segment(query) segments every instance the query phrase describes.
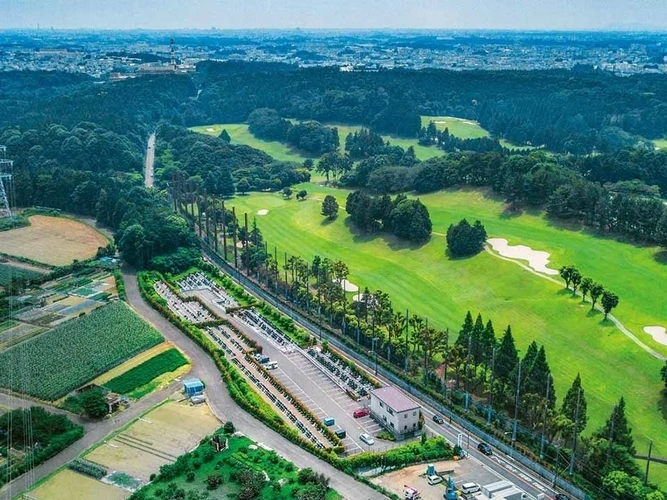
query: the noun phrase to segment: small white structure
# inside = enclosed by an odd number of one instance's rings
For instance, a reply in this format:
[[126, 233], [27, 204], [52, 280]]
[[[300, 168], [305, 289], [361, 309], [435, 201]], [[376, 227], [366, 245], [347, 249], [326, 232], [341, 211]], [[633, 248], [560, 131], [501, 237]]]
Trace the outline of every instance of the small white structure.
[[381, 425], [393, 434], [398, 440], [417, 435], [421, 430], [419, 425], [421, 413], [421, 407], [415, 402], [406, 396], [400, 391], [393, 387], [385, 387], [371, 391], [371, 401], [370, 406], [371, 416]]

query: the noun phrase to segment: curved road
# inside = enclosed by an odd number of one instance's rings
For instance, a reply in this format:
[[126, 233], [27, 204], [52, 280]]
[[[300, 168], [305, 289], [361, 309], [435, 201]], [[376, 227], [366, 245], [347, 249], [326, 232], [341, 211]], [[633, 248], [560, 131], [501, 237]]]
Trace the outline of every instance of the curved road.
[[212, 359], [193, 341], [145, 302], [140, 294], [135, 272], [123, 269], [123, 276], [125, 283], [128, 302], [142, 317], [158, 329], [164, 337], [178, 346], [192, 361], [193, 370], [189, 373], [205, 381], [208, 403], [215, 415], [222, 421], [232, 420], [239, 431], [244, 433], [254, 440], [262, 443], [274, 449], [282, 456], [300, 468], [308, 467], [330, 478], [330, 486], [347, 499], [369, 500], [386, 499], [384, 495], [357, 481], [325, 462], [315, 457], [268, 427], [236, 405], [229, 395], [218, 370]]
[[174, 393], [177, 389], [178, 383], [174, 382], [166, 388], [147, 396], [112, 418], [100, 421], [90, 421], [54, 407], [29, 400], [22, 399], [2, 393], [0, 395], [0, 404], [7, 407], [16, 408], [24, 408], [32, 406], [40, 406], [52, 413], [65, 414], [73, 421], [84, 426], [85, 433], [83, 437], [55, 456], [34, 469], [29, 473], [23, 474], [0, 489], [0, 500], [11, 500], [14, 496], [32, 486], [38, 481], [55, 471], [110, 434], [138, 417]]
[[152, 188], [154, 183], [154, 168], [155, 150], [156, 134], [152, 133], [149, 138], [147, 148], [145, 163], [145, 188]]

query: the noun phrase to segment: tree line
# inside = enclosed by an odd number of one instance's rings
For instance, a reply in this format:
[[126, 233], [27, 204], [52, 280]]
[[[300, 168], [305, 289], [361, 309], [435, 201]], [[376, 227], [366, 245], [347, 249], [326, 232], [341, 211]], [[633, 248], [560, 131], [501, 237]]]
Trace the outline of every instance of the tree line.
[[411, 241], [418, 242], [426, 241], [430, 237], [432, 230], [432, 224], [428, 210], [418, 199], [408, 199], [405, 195], [399, 194], [393, 199], [387, 195], [373, 198], [363, 191], [354, 191], [347, 196], [345, 208], [355, 226], [362, 231], [373, 233], [381, 231], [393, 233], [397, 237]]
[[258, 138], [270, 141], [281, 141], [309, 154], [320, 156], [325, 153], [335, 151], [339, 145], [338, 130], [334, 127], [327, 127], [316, 121], [310, 120], [295, 124], [281, 117], [276, 110], [268, 108], [259, 108], [251, 112], [247, 118], [249, 131]]
[[[633, 457], [636, 451], [625, 413], [625, 402], [622, 396], [613, 408], [605, 424], [588, 435], [583, 435], [588, 419], [586, 396], [581, 378], [578, 374], [559, 403], [545, 348], [532, 341], [521, 357], [510, 325], [498, 336], [491, 320], [484, 321], [480, 313], [475, 317], [468, 311], [457, 335], [429, 323], [428, 318], [397, 310], [388, 294], [380, 290], [362, 289], [351, 302], [342, 287], [350, 272], [345, 262], [315, 255], [310, 262], [298, 256], [279, 255], [277, 250], [271, 253], [254, 219], [248, 234], [236, 227], [242, 247], [236, 264], [229, 250], [230, 261], [268, 290], [275, 293], [314, 320], [328, 323], [362, 350], [378, 357], [414, 381], [421, 380], [437, 394], [444, 394], [449, 402], [459, 405], [502, 432], [542, 453], [559, 468], [570, 468], [606, 494], [618, 489], [619, 476], [631, 485], [642, 475]], [[662, 500], [654, 486], [641, 486], [637, 498]]]
[[625, 78], [600, 71], [555, 70], [541, 71], [471, 71], [463, 72], [433, 69], [419, 71], [399, 70], [372, 72], [341, 72], [336, 68], [303, 68], [257, 63], [205, 61], [198, 65], [197, 79], [206, 83], [198, 100], [189, 103], [184, 112], [186, 124], [242, 122], [256, 109], [264, 107], [277, 110], [281, 116], [305, 120], [361, 124], [378, 132], [417, 138], [422, 128], [420, 115], [455, 116], [477, 121], [494, 135], [517, 144], [545, 145], [549, 150], [576, 154], [613, 151], [637, 143], [642, 137], [659, 138], [667, 135], [666, 101], [667, 81], [658, 75], [637, 75]]

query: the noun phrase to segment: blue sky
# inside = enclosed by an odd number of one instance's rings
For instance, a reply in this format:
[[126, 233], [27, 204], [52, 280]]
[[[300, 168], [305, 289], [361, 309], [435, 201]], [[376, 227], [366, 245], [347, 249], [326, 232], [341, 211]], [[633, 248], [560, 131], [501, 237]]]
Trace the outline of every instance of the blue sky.
[[475, 28], [490, 29], [597, 29], [641, 25], [654, 28], [667, 28], [667, 0], [356, 0], [184, 0], [0, 0], [0, 29], [25, 27], [86, 28], [116, 29], [121, 28], [173, 29], [178, 28], [311, 28], [426, 28], [459, 29]]

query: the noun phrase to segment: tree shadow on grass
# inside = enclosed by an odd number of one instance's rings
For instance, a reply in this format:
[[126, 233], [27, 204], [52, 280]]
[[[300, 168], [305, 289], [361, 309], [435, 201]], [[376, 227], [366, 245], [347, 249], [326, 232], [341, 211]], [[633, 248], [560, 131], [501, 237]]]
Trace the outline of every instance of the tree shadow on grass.
[[331, 219], [328, 217], [323, 217], [325, 218], [321, 221], [320, 225], [324, 227], [328, 226], [335, 222], [337, 219], [337, 217]]
[[659, 251], [654, 254], [653, 257], [656, 262], [660, 264], [667, 265], [667, 250], [662, 250], [664, 251]]
[[596, 309], [590, 309], [587, 313], [587, 317], [591, 318], [593, 317], [602, 316], [602, 320], [599, 322], [604, 325], [608, 322], [604, 320], [604, 313]]
[[385, 241], [392, 250], [402, 250], [406, 249], [413, 250], [418, 250], [429, 242], [431, 238], [421, 242], [414, 242], [402, 239], [401, 239], [390, 233], [380, 231], [374, 232], [367, 232], [359, 230], [349, 216], [345, 219], [344, 223], [353, 236], [353, 241], [356, 243], [364, 243], [373, 241], [377, 239], [381, 239]]
[[663, 419], [667, 421], [667, 389], [663, 389], [660, 393], [659, 400], [658, 398], [657, 405], [658, 409], [662, 415]]

